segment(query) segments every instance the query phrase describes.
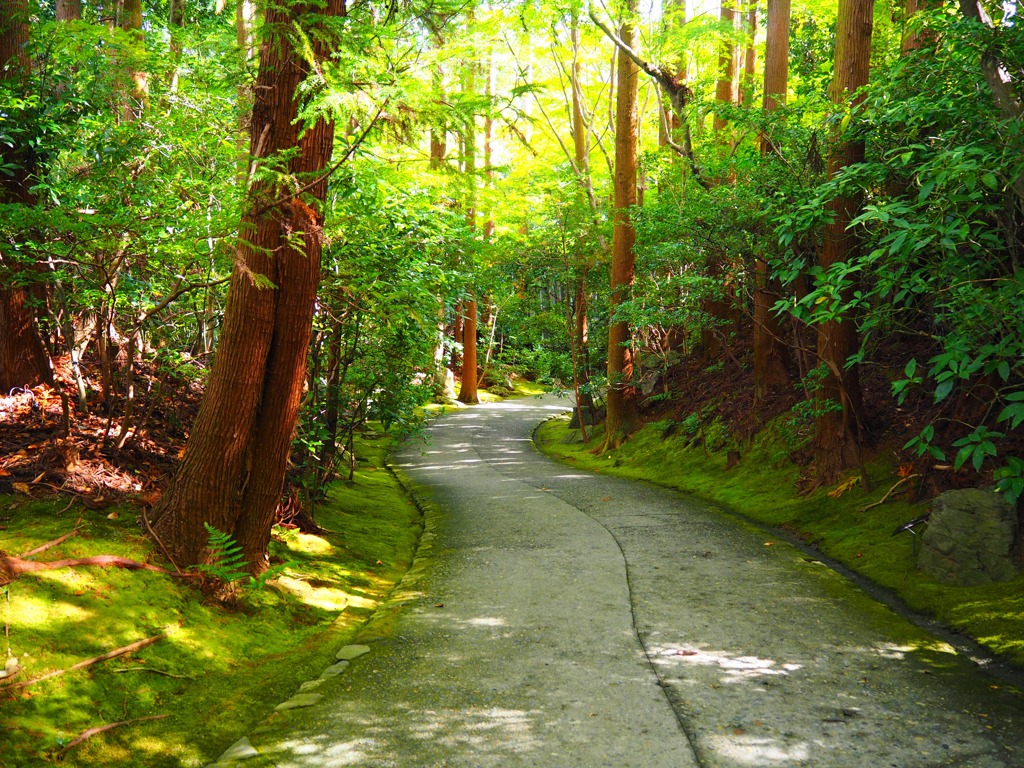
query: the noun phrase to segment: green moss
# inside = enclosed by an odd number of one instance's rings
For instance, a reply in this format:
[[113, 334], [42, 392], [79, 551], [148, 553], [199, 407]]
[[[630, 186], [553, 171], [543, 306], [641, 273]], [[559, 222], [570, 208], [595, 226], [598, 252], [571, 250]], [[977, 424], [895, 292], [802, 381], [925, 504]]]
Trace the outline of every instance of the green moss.
[[[210, 762], [273, 707], [332, 662], [336, 649], [356, 636], [378, 604], [387, 597], [411, 563], [421, 526], [420, 515], [384, 464], [386, 443], [372, 440], [361, 447], [361, 462], [353, 484], [336, 484], [315, 518], [330, 533], [317, 537], [278, 529], [271, 547], [272, 557], [291, 563], [283, 576], [260, 592], [245, 594], [235, 609], [207, 601], [200, 593], [163, 574], [83, 567], [25, 575], [0, 591], [0, 610], [9, 629], [9, 651], [25, 667], [18, 680], [31, 679], [151, 635], [163, 633], [166, 638], [138, 652], [32, 685], [3, 703], [0, 720], [4, 746], [0, 753], [0, 767], [35, 766], [88, 727], [165, 713], [168, 718], [130, 725], [93, 737], [70, 752], [64, 763], [70, 766], [201, 766]], [[108, 554], [158, 561], [139, 528], [136, 509], [120, 507], [115, 518], [82, 509], [57, 513], [66, 503], [0, 497], [0, 549], [18, 554], [69, 531], [81, 515], [82, 534], [38, 556], [42, 560]]]
[[712, 452], [690, 445], [693, 435], [684, 421], [673, 430], [666, 421], [647, 425], [620, 448], [597, 456], [590, 449], [602, 441], [599, 428], [589, 445], [581, 445], [563, 417], [547, 421], [537, 432], [537, 442], [545, 453], [577, 466], [622, 477], [641, 479], [678, 489], [716, 503], [760, 524], [784, 529], [817, 546], [821, 551], [895, 594], [913, 610], [936, 617], [939, 621], [975, 639], [1015, 665], [1024, 666], [1024, 574], [1010, 582], [976, 587], [958, 587], [941, 584], [916, 570], [911, 535], [891, 535], [899, 525], [927, 511], [927, 504], [913, 504], [898, 499], [864, 510], [896, 483], [895, 466], [882, 458], [867, 467], [874, 488], [866, 493], [857, 481], [843, 494], [831, 498], [826, 488], [802, 497], [795, 492], [800, 469], [788, 462], [785, 429], [767, 428], [744, 451], [739, 465], [726, 471], [726, 452]]

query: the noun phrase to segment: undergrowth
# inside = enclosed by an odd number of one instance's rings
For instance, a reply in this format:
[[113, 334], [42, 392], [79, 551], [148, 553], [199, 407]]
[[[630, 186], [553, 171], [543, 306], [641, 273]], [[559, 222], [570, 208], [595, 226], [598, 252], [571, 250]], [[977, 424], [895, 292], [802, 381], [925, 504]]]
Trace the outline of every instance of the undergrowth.
[[537, 432], [537, 443], [545, 453], [579, 467], [631, 479], [641, 479], [697, 495], [764, 525], [786, 530], [896, 595], [911, 609], [934, 617], [951, 628], [973, 638], [1014, 665], [1024, 667], [1024, 573], [1010, 582], [973, 587], [945, 586], [917, 570], [911, 534], [892, 535], [897, 526], [928, 511], [927, 503], [916, 503], [897, 493], [885, 504], [865, 509], [884, 495], [898, 479], [895, 463], [881, 458], [866, 467], [874, 489], [865, 492], [855, 472], [834, 487], [802, 496], [796, 493], [800, 469], [787, 459], [791, 448], [787, 425], [779, 419], [744, 446], [739, 464], [726, 470], [728, 441], [721, 441], [722, 450], [706, 450], [693, 444], [695, 424], [651, 422], [618, 449], [597, 456], [591, 450], [602, 441], [599, 428], [589, 445], [581, 444], [577, 431], [568, 429], [566, 417], [545, 422]]

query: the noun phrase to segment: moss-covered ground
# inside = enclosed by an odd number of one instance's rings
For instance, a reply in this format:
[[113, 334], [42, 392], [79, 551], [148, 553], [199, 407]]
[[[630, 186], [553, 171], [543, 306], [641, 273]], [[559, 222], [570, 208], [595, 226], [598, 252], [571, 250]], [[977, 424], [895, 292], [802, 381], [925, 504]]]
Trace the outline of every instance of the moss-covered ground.
[[[94, 736], [67, 752], [64, 765], [121, 767], [200, 766], [209, 763], [299, 686], [331, 663], [336, 649], [351, 640], [409, 567], [421, 527], [421, 517], [385, 464], [387, 442], [379, 438], [362, 444], [354, 484], [336, 483], [326, 503], [315, 511], [316, 521], [330, 533], [313, 535], [275, 528], [271, 558], [290, 563], [282, 576], [259, 591], [242, 591], [232, 606], [204, 597], [200, 591], [161, 573], [86, 567], [28, 573], [0, 590], [2, 668], [7, 658], [17, 658], [23, 669], [14, 682], [26, 681], [153, 635], [164, 634], [161, 640], [141, 650], [22, 688], [0, 688], [0, 767], [44, 766], [57, 758], [62, 748], [86, 730], [113, 723], [166, 714], [165, 718], [135, 722]], [[95, 512], [61, 500], [37, 500], [21, 495], [0, 497], [0, 548], [17, 556], [78, 526], [82, 533], [36, 557], [41, 560], [108, 554], [161, 562], [140, 529], [139, 510], [127, 506]]]
[[739, 464], [727, 470], [727, 451], [706, 451], [687, 434], [686, 425], [665, 421], [648, 424], [618, 449], [596, 456], [592, 447], [601, 444], [602, 433], [598, 428], [589, 445], [581, 444], [577, 430], [569, 430], [567, 417], [547, 421], [536, 433], [542, 451], [577, 467], [675, 488], [708, 500], [763, 525], [781, 529], [804, 540], [895, 595], [914, 611], [933, 616], [945, 625], [976, 640], [1016, 666], [1024, 667], [1024, 573], [1011, 582], [975, 587], [961, 587], [942, 584], [916, 570], [911, 534], [891, 535], [898, 526], [928, 511], [927, 503], [912, 503], [898, 492], [887, 502], [869, 509], [864, 508], [878, 500], [897, 482], [896, 467], [882, 459], [867, 467], [873, 490], [865, 492], [852, 474], [847, 481], [851, 486], [840, 494], [835, 487], [800, 496], [796, 491], [799, 469], [788, 460], [788, 452], [778, 431], [770, 426], [743, 449]]

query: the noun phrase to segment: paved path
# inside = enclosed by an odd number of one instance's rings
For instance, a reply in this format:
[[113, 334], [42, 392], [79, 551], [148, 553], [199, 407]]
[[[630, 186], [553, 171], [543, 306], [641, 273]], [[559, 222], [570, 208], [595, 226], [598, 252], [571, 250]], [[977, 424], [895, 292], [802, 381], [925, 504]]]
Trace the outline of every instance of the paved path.
[[1021, 698], [979, 673], [948, 648], [891, 613], [813, 559], [700, 503], [655, 487], [577, 471], [547, 460], [532, 447], [531, 432], [540, 420], [565, 408], [564, 402], [546, 398], [475, 407], [444, 417], [429, 427], [429, 445], [414, 444], [396, 458], [403, 471], [430, 494], [441, 513], [433, 515], [424, 553], [402, 590], [400, 607], [367, 630], [369, 652], [314, 690], [322, 698], [313, 706], [276, 714], [240, 746], [253, 757], [237, 764], [284, 768], [322, 766], [617, 768], [790, 768], [1024, 768], [1024, 709]]

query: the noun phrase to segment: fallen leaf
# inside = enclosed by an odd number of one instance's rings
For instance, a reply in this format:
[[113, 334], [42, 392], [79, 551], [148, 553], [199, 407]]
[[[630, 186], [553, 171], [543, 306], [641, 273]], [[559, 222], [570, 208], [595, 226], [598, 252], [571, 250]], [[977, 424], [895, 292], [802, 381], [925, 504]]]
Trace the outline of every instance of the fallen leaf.
[[108, 518], [106, 519], [114, 520], [119, 518], [119, 513], [117, 512], [113, 512], [105, 516]]
[[28, 484], [24, 483], [13, 483], [12, 485], [15, 491], [21, 493], [25, 495], [31, 495], [30, 490]]
[[44, 472], [40, 473], [36, 478], [32, 480], [32, 484], [35, 484], [40, 482], [44, 477], [46, 473]]

